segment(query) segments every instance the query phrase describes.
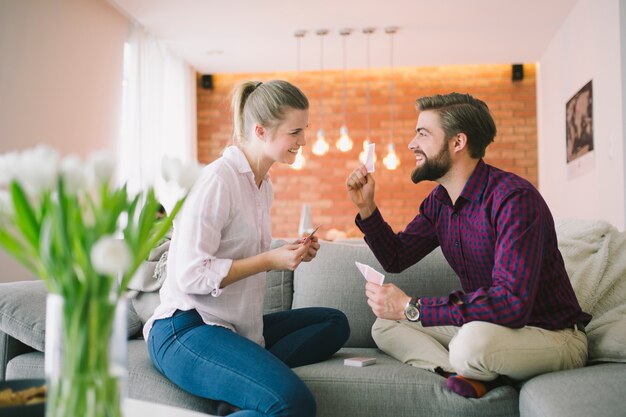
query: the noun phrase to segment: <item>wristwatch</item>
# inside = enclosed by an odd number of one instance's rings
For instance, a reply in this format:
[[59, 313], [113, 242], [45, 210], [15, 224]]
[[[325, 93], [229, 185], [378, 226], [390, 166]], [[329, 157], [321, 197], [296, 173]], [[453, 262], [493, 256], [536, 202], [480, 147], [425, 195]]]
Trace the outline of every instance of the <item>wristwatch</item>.
[[410, 301], [406, 305], [404, 309], [404, 313], [407, 319], [412, 322], [417, 322], [420, 318], [420, 301], [418, 297], [412, 297]]

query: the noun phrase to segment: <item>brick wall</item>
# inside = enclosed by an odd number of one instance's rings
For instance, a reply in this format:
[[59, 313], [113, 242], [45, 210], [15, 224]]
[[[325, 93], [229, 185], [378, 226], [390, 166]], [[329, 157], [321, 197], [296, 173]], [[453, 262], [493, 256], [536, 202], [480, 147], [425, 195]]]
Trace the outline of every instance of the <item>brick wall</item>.
[[[536, 71], [534, 65], [524, 65], [524, 81], [511, 81], [511, 65], [482, 65], [409, 68], [394, 68], [394, 143], [402, 164], [394, 171], [388, 171], [382, 164], [383, 152], [390, 141], [390, 71], [386, 69], [369, 70], [371, 139], [377, 144], [376, 200], [381, 211], [394, 230], [401, 230], [416, 214], [420, 203], [436, 184], [431, 182], [413, 184], [409, 178], [414, 165], [414, 155], [406, 148], [413, 136], [417, 118], [414, 102], [416, 98], [437, 93], [466, 92], [485, 101], [492, 111], [498, 130], [496, 141], [487, 148], [486, 162], [520, 175], [537, 185]], [[324, 71], [324, 128], [331, 150], [323, 156], [312, 155], [311, 150], [320, 122], [320, 72], [285, 72], [254, 74], [217, 74], [213, 76], [213, 90], [197, 89], [198, 157], [203, 164], [215, 160], [231, 139], [232, 126], [229, 102], [231, 89], [238, 82], [249, 79], [264, 81], [272, 79], [285, 79], [299, 86], [310, 99], [309, 129], [304, 154], [307, 163], [302, 170], [295, 170], [288, 166], [276, 164], [270, 172], [275, 192], [273, 211], [273, 236], [296, 236], [302, 204], [309, 203], [314, 223], [322, 223], [321, 238], [332, 228], [354, 233], [355, 208], [349, 200], [344, 185], [345, 178], [358, 164], [358, 156], [367, 133], [367, 105], [366, 94], [368, 75], [366, 70], [352, 70], [348, 72], [347, 91], [347, 126], [355, 145], [351, 151], [343, 153], [334, 147], [342, 121], [343, 71]]]

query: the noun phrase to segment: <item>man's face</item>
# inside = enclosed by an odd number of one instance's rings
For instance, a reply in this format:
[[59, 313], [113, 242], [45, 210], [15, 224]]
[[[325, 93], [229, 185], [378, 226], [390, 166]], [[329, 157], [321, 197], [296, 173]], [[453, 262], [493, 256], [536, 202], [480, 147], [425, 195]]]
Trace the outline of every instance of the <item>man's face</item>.
[[445, 139], [445, 135], [443, 130], [440, 125], [439, 116], [436, 112], [430, 111], [422, 111], [419, 116], [416, 128], [416, 135], [409, 144], [409, 149], [416, 155], [416, 166], [411, 175], [411, 179], [416, 184], [425, 180], [436, 181], [445, 175], [450, 169], [452, 165], [452, 161], [449, 146], [449, 141]]

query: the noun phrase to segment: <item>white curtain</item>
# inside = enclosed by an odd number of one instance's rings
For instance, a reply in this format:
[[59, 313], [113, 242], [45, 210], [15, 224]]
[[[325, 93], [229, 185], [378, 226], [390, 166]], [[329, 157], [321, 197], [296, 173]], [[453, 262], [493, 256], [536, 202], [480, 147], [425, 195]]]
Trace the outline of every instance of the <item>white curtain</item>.
[[195, 101], [195, 77], [192, 68], [180, 59], [169, 52], [161, 42], [149, 34], [141, 26], [133, 26], [124, 53], [124, 88], [122, 112], [122, 131], [118, 148], [119, 162], [119, 181], [127, 183], [129, 191], [134, 194], [150, 185], [154, 186], [158, 197], [166, 209], [170, 209], [179, 196], [177, 187], [172, 184], [166, 184], [161, 175], [161, 161], [164, 155], [179, 158], [183, 163], [197, 160], [196, 146]]

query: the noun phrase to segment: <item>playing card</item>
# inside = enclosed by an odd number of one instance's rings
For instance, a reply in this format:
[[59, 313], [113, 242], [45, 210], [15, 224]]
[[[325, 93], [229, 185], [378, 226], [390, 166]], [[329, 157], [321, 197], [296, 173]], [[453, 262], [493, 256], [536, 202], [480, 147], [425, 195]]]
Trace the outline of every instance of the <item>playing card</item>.
[[369, 143], [366, 148], [365, 161], [365, 165], [368, 173], [371, 173], [375, 171], [375, 165], [374, 161], [375, 155], [375, 143]]
[[322, 225], [318, 225], [302, 242], [304, 244], [306, 244], [312, 237], [320, 227]]
[[367, 281], [375, 283], [379, 285], [382, 285], [384, 281], [384, 274], [380, 273], [371, 267], [367, 265], [358, 262], [354, 262], [359, 270]]

